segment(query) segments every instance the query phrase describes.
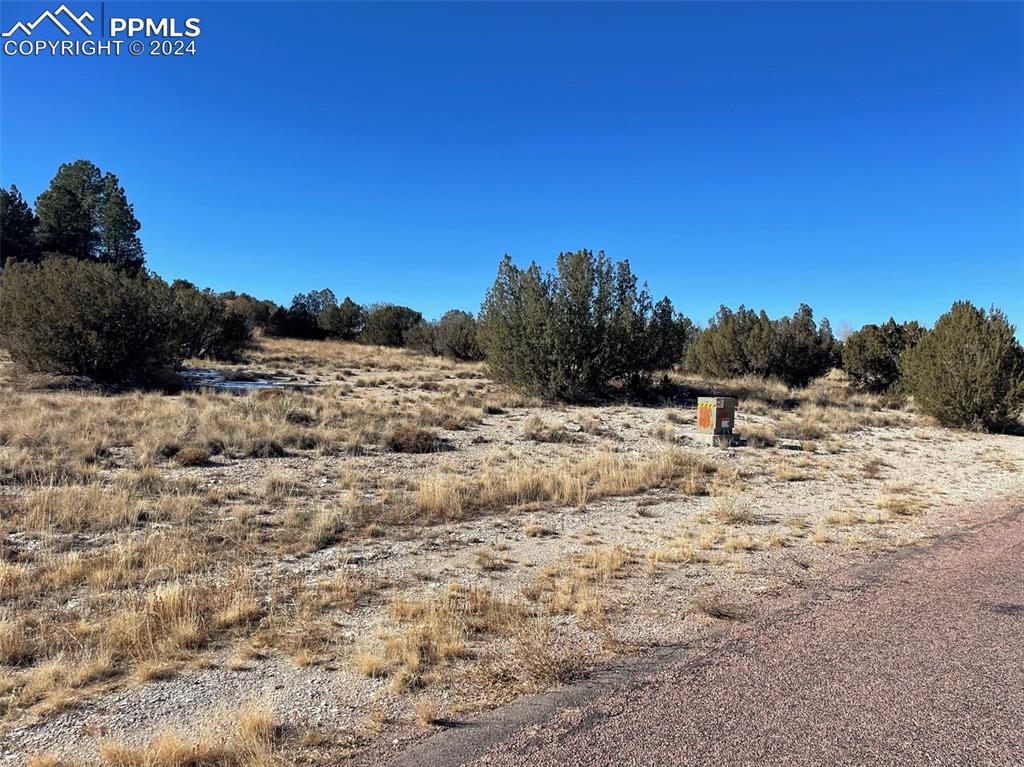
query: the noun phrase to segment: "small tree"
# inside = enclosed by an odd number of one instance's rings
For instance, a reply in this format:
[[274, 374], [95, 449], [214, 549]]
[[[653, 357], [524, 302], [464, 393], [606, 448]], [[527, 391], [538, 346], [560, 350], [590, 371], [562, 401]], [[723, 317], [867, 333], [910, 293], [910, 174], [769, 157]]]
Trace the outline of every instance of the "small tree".
[[250, 328], [258, 328], [266, 331], [270, 330], [272, 316], [279, 308], [273, 301], [257, 299], [246, 293], [234, 295], [225, 293], [221, 295], [227, 301], [230, 311], [243, 317]]
[[337, 306], [337, 299], [332, 290], [326, 288], [321, 290], [314, 290], [307, 293], [301, 293], [294, 296], [291, 306], [291, 311], [300, 311], [315, 318], [329, 308]]
[[1024, 406], [1024, 352], [1014, 336], [1014, 328], [1000, 310], [993, 308], [987, 313], [966, 301], [954, 303], [950, 311], [940, 317], [933, 329], [925, 333], [918, 343], [903, 354], [900, 364], [905, 384], [919, 408], [945, 425], [996, 430], [1010, 427]]
[[252, 328], [243, 312], [233, 309], [228, 301], [208, 289], [201, 291], [188, 281], [178, 280], [172, 284], [177, 310], [177, 327], [182, 357], [205, 357], [228, 361], [238, 360], [252, 341]]
[[478, 338], [492, 377], [535, 393], [543, 393], [552, 389], [549, 379], [552, 371], [551, 356], [552, 336], [554, 332], [549, 281], [534, 262], [524, 270], [515, 266], [507, 254], [500, 263], [495, 281], [485, 297], [478, 319]]
[[339, 337], [345, 340], [355, 340], [364, 328], [366, 313], [362, 306], [353, 301], [350, 297], [346, 297], [339, 306], [337, 327], [336, 327]]
[[825, 374], [833, 367], [835, 342], [828, 319], [824, 319], [816, 326], [811, 308], [805, 304], [801, 304], [797, 312], [790, 318], [782, 318], [778, 327], [781, 338], [781, 354], [776, 363], [773, 374], [789, 386], [805, 386], [812, 380]]
[[883, 392], [896, 386], [900, 378], [900, 357], [906, 349], [916, 345], [924, 331], [917, 322], [897, 323], [892, 317], [884, 325], [869, 324], [848, 336], [842, 348], [842, 365], [854, 386], [873, 392]]
[[438, 324], [424, 320], [411, 327], [404, 335], [404, 345], [410, 349], [424, 354], [437, 355], [441, 353], [438, 340]]
[[319, 315], [317, 321], [322, 330], [328, 337], [346, 340], [354, 340], [362, 329], [365, 315], [364, 310], [347, 296], [340, 305], [328, 305]]
[[323, 338], [326, 333], [320, 321], [320, 316], [338, 304], [335, 294], [329, 289], [322, 289], [298, 294], [294, 296], [288, 312], [287, 320], [281, 334], [299, 338]]
[[688, 346], [696, 336], [696, 330], [691, 320], [680, 313], [676, 313], [669, 298], [665, 297], [654, 306], [651, 321], [651, 337], [653, 361], [656, 369], [666, 370], [684, 362]]
[[780, 380], [790, 386], [805, 386], [814, 378], [826, 374], [835, 365], [836, 343], [827, 319], [816, 326], [811, 308], [803, 303], [793, 316], [771, 321], [763, 310], [757, 313], [742, 306], [735, 312], [723, 306], [705, 329], [688, 348], [686, 365], [689, 370], [708, 376], [729, 378], [750, 374]]
[[0, 280], [0, 342], [20, 365], [31, 371], [83, 375], [107, 382], [146, 377], [176, 367], [182, 359], [176, 315], [177, 309], [172, 291], [161, 279], [143, 274], [129, 275], [107, 264], [69, 259], [48, 259], [40, 265], [16, 262], [6, 267]]
[[272, 313], [269, 319], [268, 331], [271, 335], [279, 337], [288, 337], [291, 333], [290, 315], [288, 310], [283, 307], [279, 306]]
[[[626, 261], [614, 263], [603, 254], [583, 250], [559, 255], [555, 271], [545, 276], [534, 263], [524, 270], [515, 266], [507, 255], [499, 265], [497, 276], [483, 303], [478, 322], [478, 340], [493, 378], [537, 394], [567, 400], [582, 400], [602, 395], [614, 380], [636, 390], [650, 382], [651, 373], [662, 365], [674, 343], [665, 332], [665, 322], [655, 319], [653, 305], [646, 285], [640, 286]], [[663, 303], [661, 309], [672, 316], [671, 303]], [[673, 316], [673, 326], [684, 321]]]
[[0, 270], [9, 262], [18, 261], [37, 262], [41, 259], [36, 239], [37, 218], [16, 187], [12, 185], [9, 190], [0, 188]]
[[377, 304], [368, 309], [360, 341], [367, 344], [385, 346], [405, 346], [408, 331], [423, 320], [422, 314], [410, 308], [391, 304]]
[[472, 314], [459, 310], [450, 310], [444, 314], [436, 328], [436, 344], [438, 353], [459, 360], [469, 361], [481, 359], [481, 353], [477, 337], [477, 324]]

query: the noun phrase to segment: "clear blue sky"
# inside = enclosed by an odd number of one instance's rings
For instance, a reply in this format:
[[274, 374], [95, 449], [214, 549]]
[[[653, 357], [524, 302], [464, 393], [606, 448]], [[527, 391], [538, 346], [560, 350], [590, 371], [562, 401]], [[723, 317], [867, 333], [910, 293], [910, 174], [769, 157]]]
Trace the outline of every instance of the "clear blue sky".
[[[476, 310], [503, 253], [549, 266], [559, 250], [602, 247], [701, 323], [723, 303], [790, 313], [803, 301], [836, 324], [917, 318], [929, 324], [958, 297], [1002, 307], [1016, 325], [1024, 324], [1024, 60], [1022, 4], [375, 4], [197, 2], [106, 2], [106, 15], [200, 16], [203, 27], [195, 59], [11, 59], [0, 60], [0, 180], [34, 200], [61, 162], [84, 157], [119, 175], [137, 211], [149, 266], [167, 278], [185, 277], [203, 286], [244, 291], [287, 303], [295, 292], [326, 286], [362, 302], [385, 300], [409, 304], [435, 317], [451, 306]], [[5, 1], [0, 8], [4, 28], [48, 5]], [[98, 11], [99, 3], [67, 1], [73, 9]]]

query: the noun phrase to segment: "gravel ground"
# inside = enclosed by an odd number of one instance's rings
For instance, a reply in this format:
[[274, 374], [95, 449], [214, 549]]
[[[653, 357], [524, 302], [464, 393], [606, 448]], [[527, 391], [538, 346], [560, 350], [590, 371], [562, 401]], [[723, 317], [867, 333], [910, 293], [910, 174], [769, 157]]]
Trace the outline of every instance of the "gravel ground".
[[822, 765], [1015, 765], [1024, 763], [1024, 626], [1024, 508], [1018, 499], [993, 510], [996, 520], [965, 533], [948, 536], [910, 556], [895, 555], [866, 568], [838, 573], [812, 596], [780, 606], [730, 631], [711, 636], [683, 660], [584, 707], [568, 709], [551, 720], [508, 739], [474, 761], [454, 758], [473, 750], [444, 749], [444, 735], [401, 762], [410, 764], [543, 765]]

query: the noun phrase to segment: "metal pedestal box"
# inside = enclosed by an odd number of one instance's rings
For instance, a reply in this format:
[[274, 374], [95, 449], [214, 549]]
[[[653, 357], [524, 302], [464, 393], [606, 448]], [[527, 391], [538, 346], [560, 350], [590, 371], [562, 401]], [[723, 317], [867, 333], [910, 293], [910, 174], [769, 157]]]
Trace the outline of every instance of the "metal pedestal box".
[[708, 444], [726, 447], [732, 444], [735, 424], [735, 414], [738, 403], [738, 399], [731, 397], [699, 397], [697, 412], [697, 439]]

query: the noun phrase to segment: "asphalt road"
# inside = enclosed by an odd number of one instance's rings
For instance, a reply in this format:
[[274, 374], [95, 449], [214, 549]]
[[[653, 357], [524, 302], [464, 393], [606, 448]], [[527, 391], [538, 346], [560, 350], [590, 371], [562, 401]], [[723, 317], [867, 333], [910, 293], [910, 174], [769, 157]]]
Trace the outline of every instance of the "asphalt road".
[[832, 597], [819, 604], [742, 624], [682, 660], [647, 675], [646, 679], [606, 691], [586, 704], [554, 715], [479, 749], [418, 749], [417, 764], [466, 764], [517, 767], [627, 765], [717, 766], [756, 765], [958, 765], [1011, 767], [1024, 764], [1024, 515], [1017, 513], [887, 566], [874, 577], [831, 583]]

